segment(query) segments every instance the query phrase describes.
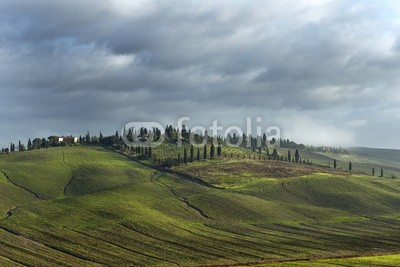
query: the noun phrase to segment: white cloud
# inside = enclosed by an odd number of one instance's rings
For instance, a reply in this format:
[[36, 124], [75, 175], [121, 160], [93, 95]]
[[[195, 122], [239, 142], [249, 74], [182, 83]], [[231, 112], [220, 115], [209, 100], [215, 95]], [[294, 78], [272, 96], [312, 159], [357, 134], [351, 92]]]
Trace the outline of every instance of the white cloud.
[[312, 119], [312, 118], [300, 115], [292, 116], [288, 119], [283, 119], [283, 130], [284, 128], [283, 137], [288, 138], [305, 144], [318, 145], [343, 146], [351, 146], [355, 144], [355, 134], [351, 130], [346, 127], [339, 127]]
[[114, 0], [110, 1], [111, 8], [115, 11], [120, 15], [124, 16], [137, 17], [142, 17], [147, 15], [155, 11], [157, 7], [157, 5], [154, 1], [150, 0]]
[[135, 56], [133, 55], [110, 55], [106, 57], [107, 66], [115, 68], [123, 68], [127, 67], [135, 61]]

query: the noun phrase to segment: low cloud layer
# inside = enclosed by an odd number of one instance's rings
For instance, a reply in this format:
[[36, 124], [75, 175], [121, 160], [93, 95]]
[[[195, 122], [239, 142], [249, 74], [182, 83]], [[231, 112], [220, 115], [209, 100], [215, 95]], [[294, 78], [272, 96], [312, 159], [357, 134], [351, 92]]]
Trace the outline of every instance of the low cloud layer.
[[395, 1], [236, 1], [232, 2], [198, 1], [53, 1], [49, 0], [33, 1], [6, 0], [0, 3], [0, 146], [10, 141], [52, 134], [84, 133], [86, 130], [112, 132], [131, 120], [154, 120], [164, 123], [175, 123], [179, 116], [191, 116], [194, 124], [209, 124], [216, 119], [231, 124], [242, 124], [247, 116], [261, 116], [266, 124], [281, 125], [284, 136], [311, 144], [346, 145], [363, 145], [400, 148], [397, 136], [400, 129], [400, 87], [400, 5]]

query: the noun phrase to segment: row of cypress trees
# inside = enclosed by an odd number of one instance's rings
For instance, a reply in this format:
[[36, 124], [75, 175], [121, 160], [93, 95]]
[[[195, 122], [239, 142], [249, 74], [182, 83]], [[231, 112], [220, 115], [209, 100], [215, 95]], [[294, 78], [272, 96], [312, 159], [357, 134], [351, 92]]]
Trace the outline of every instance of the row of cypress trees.
[[[353, 162], [349, 161], [348, 170], [351, 171], [352, 171], [353, 167], [352, 163]], [[384, 177], [384, 172], [383, 168], [380, 168], [380, 177]], [[337, 167], [337, 161], [335, 158], [333, 164], [334, 169], [338, 168]], [[372, 176], [375, 176], [375, 169], [376, 168], [372, 167]]]

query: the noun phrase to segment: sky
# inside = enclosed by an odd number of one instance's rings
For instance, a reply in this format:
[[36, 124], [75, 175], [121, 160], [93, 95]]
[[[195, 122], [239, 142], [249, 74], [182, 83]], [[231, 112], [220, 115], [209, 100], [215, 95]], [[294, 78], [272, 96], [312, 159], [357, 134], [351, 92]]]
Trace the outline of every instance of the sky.
[[0, 146], [6, 146], [11, 142], [52, 135], [85, 134], [88, 130], [93, 134], [114, 132], [128, 122], [146, 121], [177, 125], [179, 117], [190, 117], [189, 127], [200, 125], [208, 128], [216, 119], [225, 129], [233, 125], [245, 127], [247, 117], [252, 118], [254, 126], [257, 117], [263, 118], [260, 124], [264, 128], [274, 125], [280, 127], [282, 137], [312, 145], [384, 147], [400, 149], [400, 1], [325, 0], [235, 1], [189, 0], [175, 1], [119, 0], [107, 1], [1, 0], [0, 8]]

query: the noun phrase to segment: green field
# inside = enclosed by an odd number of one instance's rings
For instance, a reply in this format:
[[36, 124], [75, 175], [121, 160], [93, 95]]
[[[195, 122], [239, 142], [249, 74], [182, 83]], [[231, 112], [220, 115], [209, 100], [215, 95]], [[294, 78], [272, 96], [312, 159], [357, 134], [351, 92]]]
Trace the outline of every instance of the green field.
[[[383, 168], [384, 172], [384, 177], [389, 179], [396, 178], [400, 178], [400, 150], [365, 148], [350, 148], [348, 154], [344, 154], [327, 152], [312, 152], [304, 150], [300, 150], [300, 156], [305, 159], [308, 159], [316, 164], [333, 167], [333, 162], [335, 158], [337, 161], [337, 166], [339, 169], [348, 170], [349, 162], [351, 160], [354, 173], [361, 172], [371, 176], [372, 172], [372, 168], [375, 168], [375, 176], [380, 176], [380, 169]], [[278, 148], [278, 152], [284, 155], [287, 155], [288, 148]], [[294, 149], [290, 149], [293, 156], [294, 154]]]
[[[159, 266], [236, 265], [279, 264], [275, 266], [309, 266], [300, 260], [308, 259], [319, 260], [311, 262], [317, 266], [324, 258], [323, 264], [342, 264], [368, 266], [372, 260], [377, 264], [385, 261], [396, 267], [396, 256], [349, 259], [332, 259], [339, 257], [385, 254], [398, 254], [400, 250], [400, 179], [386, 179], [298, 164], [269, 160], [264, 161], [236, 159], [220, 159], [203, 161], [177, 166], [166, 172], [154, 169], [105, 148], [93, 146], [75, 146], [0, 155], [0, 208], [3, 214], [0, 223], [0, 266]], [[273, 263], [292, 260], [296, 262]]]
[[354, 266], [358, 266], [381, 267], [386, 267], [399, 266], [400, 258], [400, 254], [393, 254], [395, 255], [373, 256], [360, 257], [348, 258], [342, 258], [322, 260], [313, 260], [288, 262], [278, 263], [262, 264], [252, 265], [255, 267], [317, 267], [321, 266], [324, 267]]
[[[315, 152], [299, 149], [301, 159], [307, 160], [314, 165], [324, 166], [333, 168], [334, 159], [337, 159], [337, 168], [343, 170], [348, 170], [349, 162], [352, 161], [352, 169], [353, 173], [363, 173], [367, 175], [372, 175], [372, 168], [375, 168], [375, 176], [380, 176], [380, 171], [382, 167], [384, 171], [384, 177], [389, 179], [400, 178], [400, 150], [365, 148], [349, 148], [348, 153], [344, 154], [328, 152]], [[155, 148], [153, 152], [154, 157], [164, 162], [177, 162], [178, 156], [183, 162], [184, 148], [186, 148], [189, 157], [190, 145], [184, 143], [179, 147], [170, 143], [163, 143], [162, 145]], [[260, 155], [258, 150], [254, 151], [241, 147], [231, 147], [223, 145], [221, 158], [244, 158], [258, 159], [261, 155], [261, 158], [268, 158], [265, 148]], [[277, 150], [280, 156], [286, 157], [290, 149], [292, 158], [295, 153], [295, 149], [279, 148], [278, 146]], [[200, 155], [200, 159], [203, 159], [203, 147], [199, 146]], [[196, 160], [198, 147], [194, 147], [194, 159]], [[269, 147], [269, 153], [272, 154], [274, 147]], [[208, 143], [207, 148], [209, 158], [210, 146]]]

